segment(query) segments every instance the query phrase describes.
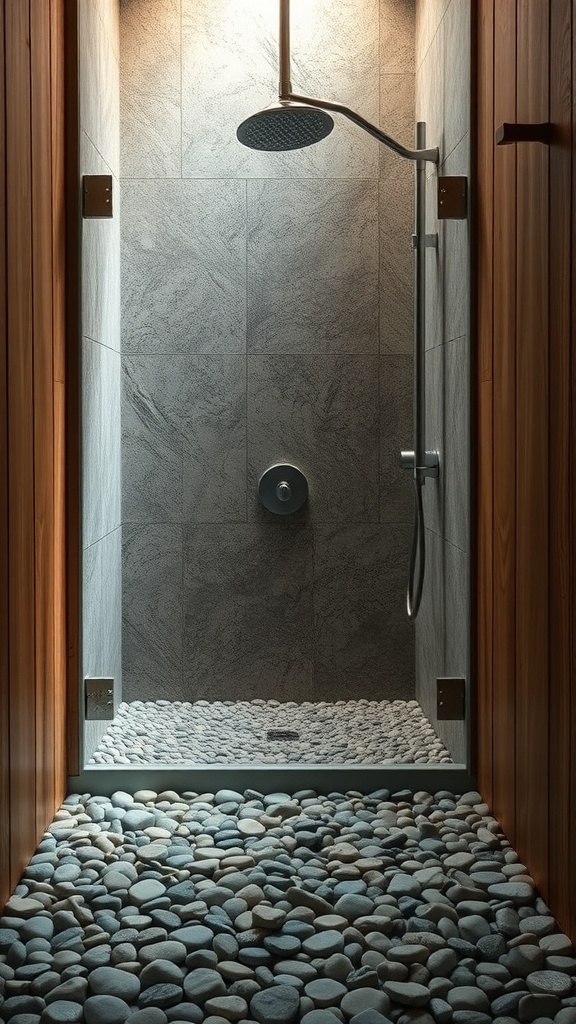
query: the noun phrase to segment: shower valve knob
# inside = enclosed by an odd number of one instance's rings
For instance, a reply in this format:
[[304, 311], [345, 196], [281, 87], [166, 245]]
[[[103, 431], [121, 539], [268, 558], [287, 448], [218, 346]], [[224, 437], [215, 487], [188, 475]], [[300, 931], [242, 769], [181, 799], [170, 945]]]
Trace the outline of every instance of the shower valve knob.
[[276, 488], [276, 494], [279, 500], [284, 502], [289, 501], [292, 495], [292, 489], [287, 481], [281, 481]]
[[306, 502], [308, 497], [308, 484], [305, 476], [297, 467], [284, 463], [270, 466], [261, 476], [258, 485], [258, 496], [265, 509], [274, 514], [282, 516], [289, 515], [300, 510]]

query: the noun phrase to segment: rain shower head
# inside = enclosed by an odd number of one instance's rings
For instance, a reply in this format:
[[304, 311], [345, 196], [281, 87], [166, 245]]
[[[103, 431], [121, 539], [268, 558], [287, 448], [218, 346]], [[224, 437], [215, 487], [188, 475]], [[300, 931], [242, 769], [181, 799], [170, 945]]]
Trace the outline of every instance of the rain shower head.
[[293, 92], [290, 77], [290, 0], [279, 0], [279, 100], [245, 119], [238, 128], [236, 134], [239, 142], [251, 149], [263, 151], [287, 151], [299, 149], [318, 143], [330, 134], [334, 126], [334, 122], [328, 111], [341, 114], [396, 153], [408, 160], [438, 163], [439, 155], [437, 148], [412, 150], [398, 142], [379, 128], [345, 105], [334, 101], [301, 95]]
[[286, 151], [300, 149], [318, 143], [330, 134], [334, 126], [333, 118], [323, 110], [301, 103], [285, 100], [281, 100], [252, 115], [242, 122], [236, 132], [238, 140], [249, 148], [262, 151]]

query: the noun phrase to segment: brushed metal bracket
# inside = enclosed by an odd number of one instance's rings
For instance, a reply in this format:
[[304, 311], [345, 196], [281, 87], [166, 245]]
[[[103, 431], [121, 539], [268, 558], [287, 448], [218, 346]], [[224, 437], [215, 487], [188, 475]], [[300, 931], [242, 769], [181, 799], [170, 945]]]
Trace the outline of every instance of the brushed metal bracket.
[[454, 219], [466, 219], [468, 214], [467, 191], [468, 180], [466, 176], [455, 176], [439, 175], [437, 182], [437, 215], [439, 220]]
[[97, 678], [86, 677], [84, 681], [85, 691], [85, 720], [112, 720], [114, 716], [114, 679], [109, 677]]
[[438, 720], [465, 720], [465, 678], [437, 678], [437, 716]]
[[495, 130], [495, 144], [498, 146], [515, 144], [521, 142], [537, 142], [546, 145], [552, 143], [553, 126], [550, 122], [536, 123], [512, 123], [504, 122]]
[[111, 218], [113, 214], [113, 187], [111, 175], [84, 175], [82, 181], [83, 218]]
[[421, 477], [428, 477], [437, 478], [439, 475], [439, 456], [437, 451], [427, 451], [424, 456], [424, 460], [423, 465], [416, 467], [415, 462], [415, 455], [414, 451], [401, 451], [399, 459], [401, 468], [407, 472], [410, 472]]

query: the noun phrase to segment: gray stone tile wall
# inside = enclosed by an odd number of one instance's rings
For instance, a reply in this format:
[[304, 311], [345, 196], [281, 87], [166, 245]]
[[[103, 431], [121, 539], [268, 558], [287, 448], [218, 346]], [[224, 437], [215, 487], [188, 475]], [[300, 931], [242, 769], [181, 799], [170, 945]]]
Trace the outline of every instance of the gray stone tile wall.
[[[424, 496], [427, 531], [427, 570], [421, 611], [416, 624], [416, 696], [456, 761], [465, 761], [467, 754], [467, 723], [436, 721], [436, 678], [444, 676], [469, 678], [470, 608], [469, 589], [470, 559], [470, 460], [469, 229], [467, 220], [437, 222], [439, 247], [427, 251], [426, 356], [427, 394], [427, 445], [440, 452], [440, 477], [426, 482]], [[470, 0], [416, 0], [416, 116], [427, 123], [429, 145], [439, 143], [442, 175], [470, 175]], [[436, 172], [431, 170], [428, 182], [428, 222], [432, 224], [436, 214]]]
[[[122, 403], [124, 699], [323, 700], [366, 697], [410, 699], [414, 693], [414, 634], [404, 615], [411, 486], [397, 468], [397, 452], [411, 443], [412, 259], [411, 253], [413, 169], [342, 118], [323, 144], [287, 154], [255, 154], [237, 143], [235, 129], [242, 119], [273, 100], [277, 87], [277, 5], [269, 0], [162, 0], [152, 8], [141, 0], [121, 0], [122, 240]], [[293, 88], [346, 102], [409, 144], [414, 134], [414, 0], [349, 0], [336, 6], [328, 0], [292, 0]], [[303, 512], [282, 519], [264, 511], [257, 499], [257, 480], [269, 464], [294, 461], [309, 478], [310, 500]]]
[[[115, 704], [121, 701], [121, 456], [120, 433], [121, 403], [120, 307], [119, 132], [119, 0], [83, 0], [79, 7], [80, 174], [109, 174], [113, 175], [113, 219], [81, 219], [82, 443], [83, 464], [82, 513], [83, 607], [81, 679], [77, 683], [81, 687], [85, 676], [113, 677]], [[106, 727], [106, 722], [93, 722], [85, 728], [84, 757], [88, 760]]]

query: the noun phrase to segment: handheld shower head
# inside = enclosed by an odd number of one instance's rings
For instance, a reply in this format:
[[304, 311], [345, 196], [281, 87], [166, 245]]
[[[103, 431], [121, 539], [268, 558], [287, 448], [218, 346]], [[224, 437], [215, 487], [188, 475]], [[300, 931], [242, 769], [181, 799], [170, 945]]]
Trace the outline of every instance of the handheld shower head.
[[334, 126], [334, 122], [331, 116], [318, 108], [287, 100], [281, 100], [248, 117], [240, 124], [236, 133], [238, 140], [249, 148], [262, 151], [286, 151], [304, 148], [321, 141], [330, 134]]

